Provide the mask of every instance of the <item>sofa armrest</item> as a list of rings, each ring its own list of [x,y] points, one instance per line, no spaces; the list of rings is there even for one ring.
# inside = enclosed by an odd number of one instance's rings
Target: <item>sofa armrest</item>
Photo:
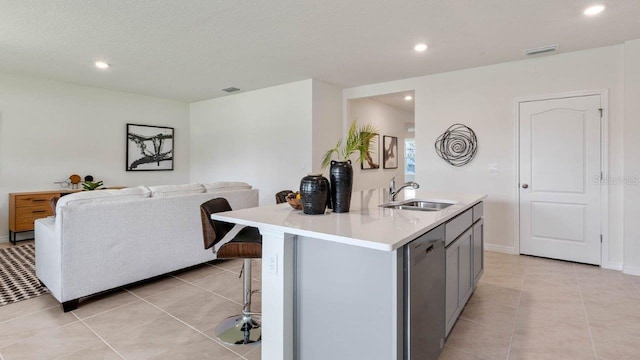
[[[61,240],[56,231],[55,217],[48,217],[35,220],[35,252],[36,258],[35,262],[36,268],[36,275],[46,286],[55,298],[62,302],[61,285],[62,268],[61,261]]]

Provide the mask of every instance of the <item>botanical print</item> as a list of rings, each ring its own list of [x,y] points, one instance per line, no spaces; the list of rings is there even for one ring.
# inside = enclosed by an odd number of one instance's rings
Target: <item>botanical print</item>
[[[398,152],[397,137],[391,136],[384,136],[384,141],[383,164],[383,168],[388,169],[398,168]]]

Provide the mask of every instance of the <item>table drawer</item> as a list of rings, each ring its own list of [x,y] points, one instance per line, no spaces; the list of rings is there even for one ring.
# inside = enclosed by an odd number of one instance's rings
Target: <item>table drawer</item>
[[[55,196],[59,196],[59,194],[53,193],[46,193],[48,194],[26,195],[20,195],[15,197],[15,204],[16,208],[28,207],[37,206],[45,206],[43,205],[49,206],[49,200]],[[21,213],[17,212],[18,216]]]
[[[53,215],[53,212],[50,205],[48,203],[45,205],[33,206],[29,207],[17,208],[16,211],[15,227],[15,231],[23,231],[32,230],[34,226],[34,221],[37,219],[42,218]]]

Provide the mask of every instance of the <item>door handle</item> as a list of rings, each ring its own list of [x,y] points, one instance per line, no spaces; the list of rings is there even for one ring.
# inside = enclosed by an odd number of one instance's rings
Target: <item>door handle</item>
[[[526,189],[530,186],[527,184],[522,184],[522,188],[525,189]]]

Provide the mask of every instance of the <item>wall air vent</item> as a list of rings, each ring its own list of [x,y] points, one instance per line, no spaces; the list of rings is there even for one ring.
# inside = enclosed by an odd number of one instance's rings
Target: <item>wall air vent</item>
[[[228,93],[230,93],[240,91],[240,89],[235,87],[229,87],[221,90],[224,91]]]
[[[543,53],[556,51],[558,47],[558,45],[551,45],[549,46],[548,46],[537,48],[528,49],[524,51],[525,55],[529,56]]]

